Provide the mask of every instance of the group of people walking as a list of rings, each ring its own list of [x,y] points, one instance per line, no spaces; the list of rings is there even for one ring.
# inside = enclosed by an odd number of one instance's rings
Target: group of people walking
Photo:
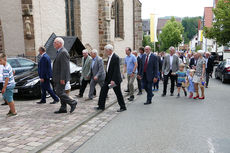
[[[174,95],[175,82],[178,90],[177,97],[180,97],[181,87],[183,90],[186,97],[187,95],[187,89],[189,93],[189,98],[200,99],[205,99],[204,87],[208,87],[209,79],[213,71],[213,62],[209,52],[205,53],[201,50],[196,53],[185,56],[183,52],[176,52],[174,47],[169,47],[169,54],[167,55],[163,52],[159,54],[153,53],[150,46],[143,47],[139,48],[139,54],[137,51],[133,51],[130,47],[125,48],[126,57],[124,58],[123,70],[122,74],[120,69],[121,63],[119,56],[114,51],[114,47],[109,44],[104,47],[105,52],[108,57],[107,65],[105,66],[102,58],[98,56],[98,52],[95,48],[91,51],[86,49],[82,51],[82,73],[80,81],[80,92],[75,96],[82,98],[88,83],[90,87],[87,100],[86,101],[92,100],[96,95],[96,85],[99,84],[101,88],[98,101],[98,107],[94,108],[97,110],[104,110],[109,89],[113,89],[116,95],[119,106],[118,113],[127,110],[121,88],[121,84],[124,77],[127,76],[127,88],[124,92],[128,92],[129,96],[128,100],[133,101],[135,97],[134,81],[137,80],[138,90],[138,95],[141,95],[143,88],[147,94],[147,98],[144,104],[148,105],[152,103],[153,91],[159,91],[159,81],[163,79],[163,90],[162,97],[165,97],[167,93],[168,80],[171,80],[170,96]],[[53,69],[51,66],[51,62],[50,58],[46,53],[46,48],[42,47],[39,48],[39,53],[41,57],[38,63],[38,72],[40,79],[42,94],[41,100],[38,104],[46,103],[46,93],[48,92],[54,100],[51,104],[57,104],[60,100],[61,104],[60,109],[54,112],[56,114],[67,113],[67,103],[70,107],[70,114],[76,109],[77,100],[69,96],[70,86],[70,65],[69,67],[70,57],[68,52],[64,47],[64,40],[58,36],[54,41],[54,47],[57,51],[56,56],[53,62]],[[17,115],[13,100],[13,89],[15,85],[12,68],[6,61],[6,54],[0,54],[0,64],[3,65],[3,77],[4,83],[2,88],[3,98],[6,101],[10,108],[8,115],[11,116]],[[52,77],[55,92],[51,89],[50,82]],[[199,87],[201,90],[201,97],[199,94]],[[194,92],[196,96],[192,96]]]

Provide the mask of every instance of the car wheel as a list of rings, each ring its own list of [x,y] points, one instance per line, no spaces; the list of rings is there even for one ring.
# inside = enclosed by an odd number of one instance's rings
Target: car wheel
[[[221,79],[222,83],[226,83],[226,81],[223,74],[222,75]]]

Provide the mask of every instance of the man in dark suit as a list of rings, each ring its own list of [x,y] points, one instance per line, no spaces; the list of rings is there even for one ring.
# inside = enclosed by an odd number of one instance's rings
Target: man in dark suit
[[[50,78],[52,78],[52,74],[51,63],[50,57],[46,54],[46,49],[44,47],[40,47],[39,50],[39,52],[41,56],[40,60],[38,64],[38,72],[40,80],[41,85],[42,93],[41,101],[36,104],[41,104],[46,103],[46,92],[48,92],[50,94],[54,101],[50,104],[54,104],[58,102],[59,102],[59,100],[58,98],[52,89],[51,90],[50,83]]]
[[[120,104],[120,110],[119,108],[118,112],[121,112],[126,110],[126,106],[124,100],[121,90],[121,86],[120,86],[122,81],[120,69],[120,61],[119,56],[114,53],[113,50],[113,46],[109,44],[104,47],[105,50],[107,55],[108,55],[108,61],[106,71],[106,76],[103,87],[101,89],[98,104],[97,110],[103,110],[105,109],[105,105],[106,99],[108,92],[109,88],[113,88],[114,91],[116,95],[118,102],[119,106]]]
[[[68,81],[70,81],[70,67],[69,63],[70,61],[70,57],[68,52],[64,47],[64,41],[62,38],[58,37],[54,40],[54,48],[56,48],[57,52],[56,58],[55,59],[53,63],[53,81],[55,85],[55,90],[57,94],[61,101],[61,106],[59,110],[54,112],[55,113],[57,114],[62,113],[67,113],[67,104],[69,104],[71,108],[70,111],[71,114],[75,109],[77,104],[77,101],[69,97],[65,92],[65,86]]]
[[[137,64],[138,62],[137,71],[138,69],[137,75],[137,79],[138,89],[139,91],[137,95],[142,95],[142,81],[140,77],[141,70],[142,66],[142,57],[144,54],[144,47],[140,47],[139,49],[139,53],[140,53],[138,57],[136,54],[137,58]]]
[[[147,53],[142,56],[142,66],[140,74],[140,76],[142,79],[143,86],[145,90],[147,93],[147,101],[143,104],[147,105],[152,103],[152,97],[154,96],[152,92],[152,87],[153,83],[157,82],[158,79],[159,65],[157,56],[152,53],[151,52],[151,48],[150,46],[146,46],[145,49],[145,53]]]
[[[214,64],[213,59],[211,57],[211,53],[210,52],[206,52],[205,54],[206,66],[206,88],[208,88],[209,80],[210,76],[212,76]]]
[[[197,64],[198,58],[197,53],[194,53],[194,54],[190,61],[189,66],[191,69],[195,69]]]
[[[166,56],[164,59],[163,65],[162,67],[162,71],[164,78],[164,84],[162,97],[166,96],[167,90],[168,80],[170,77],[171,83],[171,87],[170,92],[171,92],[170,96],[173,96],[174,91],[175,83],[177,76],[176,78],[176,73],[179,69],[179,58],[176,54],[175,56],[175,49],[174,47],[170,47],[170,55]]]

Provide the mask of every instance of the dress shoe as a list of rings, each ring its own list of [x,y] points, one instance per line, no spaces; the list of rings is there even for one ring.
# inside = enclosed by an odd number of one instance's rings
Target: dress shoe
[[[50,104],[55,104],[59,102],[60,101],[52,101],[54,102],[50,102]]]
[[[39,101],[41,102],[37,102],[37,104],[45,104],[47,102]]]
[[[138,95],[142,95],[142,92],[138,92],[137,96]]]
[[[206,98],[204,97],[199,97],[200,100],[204,100]]]
[[[96,110],[100,110],[104,111],[105,109],[106,108],[97,107],[93,108]]]
[[[170,96],[174,96],[173,92],[172,94],[171,92]]]
[[[148,105],[152,103],[151,101],[146,101],[148,102],[144,103],[144,105]]]
[[[167,95],[163,93],[161,96],[164,97]]]
[[[89,98],[85,99],[85,101],[89,101],[94,99],[92,98]]]
[[[186,98],[187,96],[187,91],[184,91],[184,94]]]
[[[128,99],[129,101],[133,101],[134,100],[134,96],[130,96]]]
[[[71,108],[70,113],[74,113],[73,112],[76,108],[77,102],[75,100],[75,103],[71,105]]]
[[[7,103],[2,103],[4,104],[0,104],[3,106],[8,105]]]
[[[129,90],[125,90],[124,92],[131,92]]]
[[[56,114],[67,113],[67,111],[65,110],[60,110],[53,112]]]
[[[75,95],[76,97],[81,98],[84,96],[82,95]]]
[[[116,111],[118,112],[122,112],[128,110],[126,108],[122,108],[118,110]]]

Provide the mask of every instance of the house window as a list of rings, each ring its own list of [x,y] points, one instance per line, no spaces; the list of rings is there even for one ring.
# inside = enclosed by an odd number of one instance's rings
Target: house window
[[[114,5],[115,11],[115,37],[118,38],[118,37],[124,39],[124,17],[123,13],[124,15],[123,0],[115,0],[115,7]]]
[[[73,36],[75,35],[74,20],[74,0],[65,0],[66,8],[66,24],[67,36]]]

